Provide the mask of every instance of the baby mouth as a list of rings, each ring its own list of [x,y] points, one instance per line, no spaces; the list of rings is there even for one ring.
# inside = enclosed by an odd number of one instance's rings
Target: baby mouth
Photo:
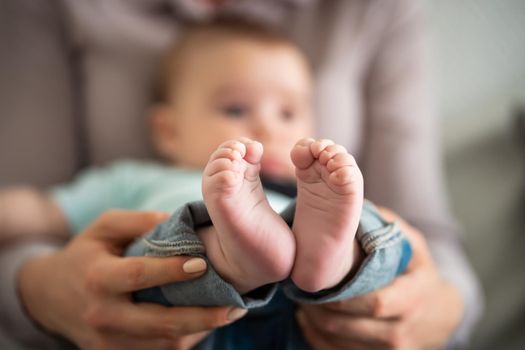
[[[283,161],[275,157],[273,157],[264,157],[261,161],[261,173],[266,176],[273,177],[282,177],[286,174],[287,164]]]
[[[262,171],[269,172],[273,172],[277,171],[282,170],[283,166],[282,162],[274,158],[268,158],[264,157],[261,161],[261,167]]]

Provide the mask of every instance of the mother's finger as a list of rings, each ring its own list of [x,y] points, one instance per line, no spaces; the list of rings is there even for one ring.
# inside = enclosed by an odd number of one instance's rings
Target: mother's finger
[[[175,344],[176,340],[165,338],[154,338],[146,337],[148,338],[138,337],[134,335],[109,332],[100,334],[95,342],[89,346],[89,348],[96,349],[119,350],[147,350],[151,349],[160,350],[171,350],[178,349]]]
[[[166,220],[170,215],[163,212],[151,212],[124,210],[109,210],[103,214],[91,225],[85,231],[85,235],[93,238],[116,243],[125,243],[147,232],[160,223]]]
[[[385,303],[383,296],[382,290],[349,299],[322,305],[322,308],[337,312],[349,315],[347,316],[366,317],[374,317],[382,313]]]
[[[335,350],[332,344],[330,344],[329,338],[322,333],[318,332],[310,323],[303,314],[298,314],[297,320],[301,329],[301,332],[306,341],[311,347],[312,349],[319,350]]]
[[[141,303],[133,304],[123,301],[116,301],[111,306],[91,309],[87,317],[91,325],[98,329],[115,331],[121,333],[131,334],[142,337],[153,337],[172,338],[213,329],[230,323],[246,314],[246,310],[228,307],[170,307],[149,303]]]
[[[420,279],[421,275],[418,271],[397,277],[390,285],[371,293],[354,298],[334,303],[325,304],[325,307],[334,311],[342,312],[351,315],[366,317],[382,318],[386,319],[389,318],[402,317],[408,313],[419,304],[421,297],[421,283]]]
[[[307,318],[304,313],[299,312],[297,315],[297,320],[304,338],[311,347],[316,350],[339,350],[344,349],[361,350],[366,349],[366,345],[358,341],[345,337],[341,337],[344,335],[335,335],[325,332],[324,332],[312,324],[311,319]]]
[[[314,316],[308,313],[304,309],[304,316],[298,315],[298,318],[303,317],[309,321],[313,328],[315,328],[319,333],[324,334],[326,338],[331,339],[331,343],[335,345],[351,342],[358,344],[381,347],[390,345],[398,341],[400,326],[401,322],[393,320],[383,320],[365,317],[352,317],[332,312],[318,313]]]
[[[102,260],[93,267],[87,278],[87,284],[92,290],[113,293],[125,293],[160,285],[188,280],[200,276],[206,271],[207,265],[205,260],[201,258],[180,256],[178,257],[110,257]]]

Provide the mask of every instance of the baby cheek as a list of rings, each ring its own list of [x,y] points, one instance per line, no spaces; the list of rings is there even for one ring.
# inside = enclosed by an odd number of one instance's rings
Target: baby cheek
[[[246,137],[254,139],[255,135],[251,131],[251,130],[246,128],[241,125],[237,125],[232,123],[224,125],[224,124],[217,127],[217,135],[220,135],[221,141],[220,143],[227,141],[227,140],[238,139],[242,137]]]
[[[286,176],[290,179],[294,179],[295,177],[295,167],[291,161],[290,159],[286,172]]]
[[[295,143],[291,144],[282,147],[281,159],[283,166],[283,173],[288,176],[293,177],[295,177],[295,167],[291,159],[290,154],[291,150],[295,144]]]

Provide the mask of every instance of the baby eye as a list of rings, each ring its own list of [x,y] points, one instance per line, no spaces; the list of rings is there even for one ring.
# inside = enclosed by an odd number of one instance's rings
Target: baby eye
[[[222,108],[222,113],[228,117],[235,118],[241,118],[247,116],[249,111],[248,112],[248,107],[243,105],[237,104],[230,104],[232,105],[227,105]]]
[[[290,121],[294,119],[295,115],[295,111],[291,109],[287,108],[286,108],[281,111],[281,118],[285,121]]]

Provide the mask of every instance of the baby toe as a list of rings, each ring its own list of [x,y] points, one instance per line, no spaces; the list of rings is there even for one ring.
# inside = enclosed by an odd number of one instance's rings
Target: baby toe
[[[347,150],[344,146],[337,144],[333,144],[335,145],[330,145],[325,148],[320,154],[319,157],[319,161],[322,165],[326,165],[328,161],[334,157],[335,155],[342,154],[347,154]]]
[[[310,138],[300,139],[292,149],[290,154],[292,162],[297,168],[302,169],[306,169],[314,162],[315,158],[314,158],[310,148],[311,144],[315,142],[315,140]]]
[[[246,151],[244,158],[246,161],[252,164],[256,164],[260,163],[264,150],[263,151],[263,146],[260,142],[251,140],[246,138],[245,139],[245,143],[244,143]]]
[[[326,165],[328,172],[332,172],[342,167],[347,166],[353,166],[357,167],[357,164],[353,156],[347,153],[337,153],[327,161]]]
[[[334,141],[327,139],[321,139],[314,142],[310,145],[310,148],[312,153],[315,158],[318,158],[320,154],[325,148],[329,146],[334,145]]]
[[[237,172],[241,172],[242,163],[238,160],[231,160],[227,158],[218,158],[208,163],[203,173],[208,176],[213,176],[218,173],[226,171]]]
[[[356,176],[355,172],[351,171],[352,167],[350,166],[344,166],[330,173],[330,174],[329,178],[331,183],[338,186],[342,186],[350,184],[355,182],[356,180]]]
[[[225,148],[219,148],[211,154],[209,162],[211,162],[220,159],[226,159],[231,161],[238,160],[242,159],[242,154],[239,150],[231,148]]]
[[[243,159],[246,153],[246,146],[243,142],[236,140],[228,140],[220,145],[218,149],[218,150],[222,149],[229,150],[232,152],[238,152],[241,156]]]

